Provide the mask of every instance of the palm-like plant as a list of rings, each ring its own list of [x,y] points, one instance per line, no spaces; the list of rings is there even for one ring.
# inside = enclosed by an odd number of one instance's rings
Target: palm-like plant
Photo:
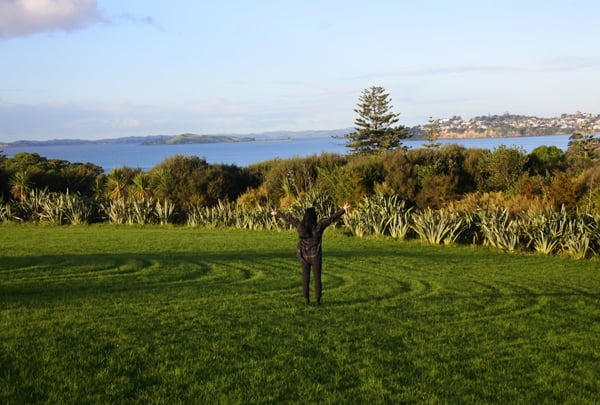
[[[107,181],[108,193],[110,199],[115,200],[121,199],[127,196],[126,190],[127,192],[128,179],[123,168],[114,168],[108,175]]]
[[[9,182],[10,188],[11,193],[17,200],[22,201],[29,195],[32,190],[32,185],[30,173],[26,170],[17,171]]]
[[[164,200],[168,199],[169,189],[169,179],[171,175],[169,170],[165,168],[154,169],[151,173],[151,179],[153,195],[160,200]]]
[[[145,201],[151,198],[152,192],[151,175],[145,172],[141,172],[136,174],[128,188],[128,195],[133,198],[137,200]]]

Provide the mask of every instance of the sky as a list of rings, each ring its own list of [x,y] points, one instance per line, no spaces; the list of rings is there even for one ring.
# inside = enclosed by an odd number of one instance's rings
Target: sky
[[[326,130],[352,127],[358,114],[354,111],[363,88],[382,85],[392,100],[393,112],[400,113],[400,124],[412,126],[457,115],[467,119],[481,115],[508,113],[549,117],[577,111],[600,114],[600,2],[596,0],[505,0],[501,1],[437,0],[225,0],[221,1],[175,0],[0,0],[0,143],[19,140],[98,139],[192,132],[200,134],[247,134],[274,131]]]

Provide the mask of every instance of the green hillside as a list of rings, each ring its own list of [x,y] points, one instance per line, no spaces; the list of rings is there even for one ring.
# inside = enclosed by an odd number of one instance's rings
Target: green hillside
[[[250,142],[255,140],[254,138],[246,137],[227,136],[215,135],[201,135],[188,133],[184,133],[167,139],[162,139],[154,141],[150,144],[155,145],[195,144],[225,143],[240,142]]]

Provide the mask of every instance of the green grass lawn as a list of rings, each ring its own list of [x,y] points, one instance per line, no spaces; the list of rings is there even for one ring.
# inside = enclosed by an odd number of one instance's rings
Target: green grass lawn
[[[74,227],[50,227],[30,225],[0,225],[0,404],[172,403],[458,403],[550,403],[593,404],[600,398],[600,262],[578,261],[558,257],[513,255],[472,247],[432,247],[413,242],[382,241],[352,238],[337,230],[327,230],[324,241],[323,306],[304,305],[301,290],[301,270],[295,255],[296,236],[291,232],[195,229],[186,227],[136,227],[101,225]]]

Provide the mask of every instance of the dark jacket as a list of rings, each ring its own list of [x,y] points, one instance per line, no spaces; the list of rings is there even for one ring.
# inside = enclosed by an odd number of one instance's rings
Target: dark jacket
[[[334,221],[342,216],[346,211],[342,209],[331,216],[317,223],[313,228],[311,237],[305,238],[300,237],[297,247],[297,256],[302,262],[309,263],[319,263],[322,259],[322,236],[325,229]],[[292,224],[297,230],[300,223],[298,219],[292,217],[286,214],[277,212],[277,216]]]

